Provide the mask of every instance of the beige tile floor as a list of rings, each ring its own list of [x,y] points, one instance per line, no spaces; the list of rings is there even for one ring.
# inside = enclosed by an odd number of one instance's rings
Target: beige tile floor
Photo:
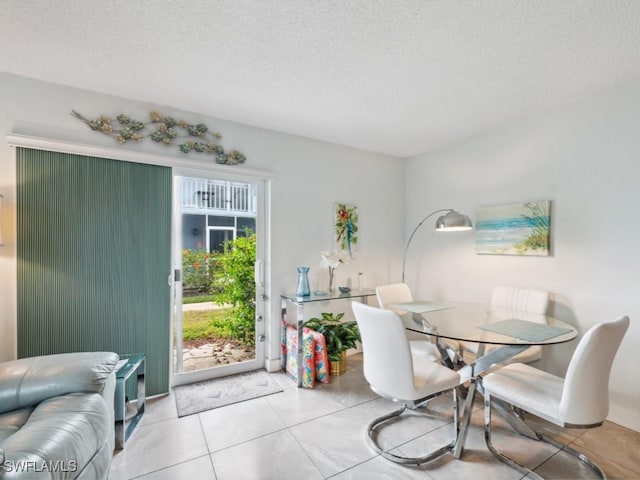
[[[272,374],[283,387],[283,392],[178,419],[173,395],[148,400],[146,413],[124,450],[115,454],[108,479],[174,480],[311,479],[436,479],[520,479],[522,475],[495,459],[486,449],[482,428],[483,416],[481,403],[477,402],[463,456],[457,460],[448,455],[419,467],[404,467],[388,462],[370,449],[365,438],[366,427],[372,419],[395,408],[395,404],[378,397],[370,391],[362,374],[362,358],[361,354],[348,357],[349,368],[346,374],[312,390],[298,389],[281,373]],[[537,422],[538,427],[595,458],[611,479],[640,479],[640,434],[609,422],[597,429],[560,431],[549,423]],[[494,444],[545,477],[557,479],[594,478],[592,472],[578,465],[572,457],[548,445],[517,436],[495,416]],[[385,428],[382,437],[405,455],[413,455],[449,441],[453,434],[450,411],[450,397],[442,396],[430,406],[431,418],[414,416]]]

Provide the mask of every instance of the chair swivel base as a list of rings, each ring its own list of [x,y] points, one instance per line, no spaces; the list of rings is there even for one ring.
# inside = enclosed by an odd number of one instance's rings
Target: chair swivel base
[[[418,465],[426,463],[454,450],[458,435],[458,428],[457,419],[454,420],[455,436],[451,442],[433,451],[418,457],[406,457],[397,455],[390,452],[381,447],[377,440],[377,428],[386,422],[394,418],[398,417],[407,409],[408,405],[404,405],[397,410],[373,420],[369,425],[367,429],[367,433],[370,444],[374,450],[384,458],[398,464],[409,465]],[[416,411],[415,407],[410,409]]]
[[[526,475],[529,478],[544,480],[541,476],[507,456],[493,445],[491,438],[491,398],[488,394],[485,398],[485,441],[488,448],[494,456],[504,463]],[[547,443],[575,457],[586,465],[601,479],[606,480],[607,476],[597,464],[584,454],[568,446],[534,430],[530,426],[525,424],[533,433],[536,438],[525,435],[529,438]],[[519,418],[524,424],[524,417]]]

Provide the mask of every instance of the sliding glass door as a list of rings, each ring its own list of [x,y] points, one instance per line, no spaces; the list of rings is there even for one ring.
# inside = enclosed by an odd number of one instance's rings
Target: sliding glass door
[[[263,262],[265,247],[264,207],[265,185],[263,181],[247,178],[226,178],[222,175],[203,172],[178,172],[174,175],[173,236],[173,266],[172,283],[173,289],[172,356],[173,386],[257,369],[264,366],[264,293]]]
[[[18,278],[17,289],[19,357],[86,350],[106,350],[124,354],[144,353],[147,357],[147,393],[153,395],[168,392],[171,384],[177,385],[264,367],[266,210],[269,180],[201,171],[182,171],[173,167],[18,147],[16,151],[17,187]]]

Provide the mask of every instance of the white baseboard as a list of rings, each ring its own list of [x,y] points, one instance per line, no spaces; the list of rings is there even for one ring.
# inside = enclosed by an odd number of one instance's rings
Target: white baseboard
[[[607,420],[635,431],[640,433],[640,412],[636,410],[637,411],[632,411],[618,407],[614,405],[610,405],[609,416],[608,414]]]

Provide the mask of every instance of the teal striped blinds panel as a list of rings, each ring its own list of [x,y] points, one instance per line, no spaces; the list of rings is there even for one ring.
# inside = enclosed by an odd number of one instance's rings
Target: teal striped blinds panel
[[[23,148],[17,150],[18,316],[18,357],[78,351],[114,351],[120,354],[146,353],[146,386],[148,395],[168,392],[170,361],[170,290],[167,280],[170,272],[172,175],[170,168]]]

